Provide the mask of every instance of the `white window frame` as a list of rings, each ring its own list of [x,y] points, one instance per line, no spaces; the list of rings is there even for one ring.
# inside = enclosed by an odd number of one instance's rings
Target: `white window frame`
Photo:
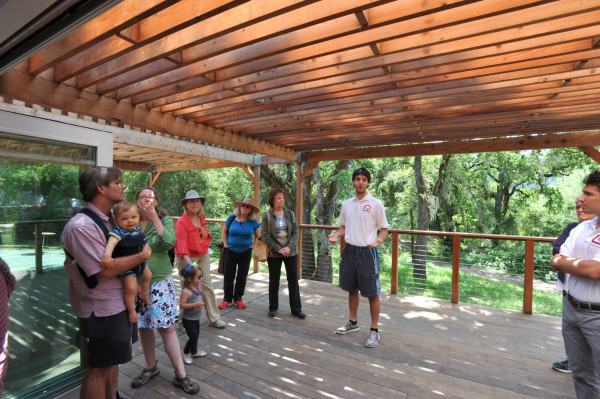
[[[96,158],[97,166],[113,166],[113,133],[93,128],[94,122],[87,121],[24,107],[6,104],[2,104],[0,111],[0,131],[23,136],[39,138],[68,143],[80,144],[96,148]]]

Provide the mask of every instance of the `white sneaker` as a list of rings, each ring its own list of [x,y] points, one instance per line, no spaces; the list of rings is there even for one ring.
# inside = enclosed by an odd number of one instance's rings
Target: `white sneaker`
[[[223,320],[219,319],[214,322],[210,323],[210,326],[218,328],[224,328],[226,327],[226,323]]]
[[[373,331],[371,330],[369,335],[365,344],[366,347],[372,348],[377,346],[380,339],[380,335],[379,332]]]

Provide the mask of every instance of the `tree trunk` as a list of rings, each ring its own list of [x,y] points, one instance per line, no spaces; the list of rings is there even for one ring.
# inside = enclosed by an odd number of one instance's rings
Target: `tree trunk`
[[[427,190],[422,172],[422,157],[418,156],[415,157],[413,166],[418,197],[417,220],[417,230],[428,230],[430,217],[429,212],[429,207],[427,195]],[[428,237],[423,235],[417,235],[415,241],[412,253],[413,267],[413,278],[418,279],[427,279],[426,268],[427,240]]]
[[[336,177],[339,173],[348,169],[351,165],[351,161],[339,161],[332,172],[324,180],[318,168],[313,172],[316,184],[316,198],[315,221],[317,225],[331,225],[335,211],[337,206],[339,190]],[[317,281],[333,282],[333,267],[331,253],[332,247],[329,242],[327,236],[332,232],[328,230],[320,230],[316,232],[317,258],[317,267],[318,271],[317,276]]]
[[[452,155],[446,155],[442,157],[442,161],[438,167],[438,174],[430,194],[423,177],[422,166],[422,156],[415,157],[413,166],[418,197],[417,220],[417,230],[429,230],[431,218],[435,216],[439,207],[442,191],[444,184],[444,173],[450,162]],[[426,266],[428,236],[422,235],[417,235],[415,239],[412,252],[413,268],[413,277],[416,279],[427,279]],[[430,204],[430,195],[433,202]]]
[[[302,229],[302,254],[301,277],[306,279],[317,280],[317,265],[314,250],[313,229]],[[302,224],[311,224],[311,216],[315,203],[312,199],[312,194],[314,182],[314,172],[303,181],[303,207]]]
[[[336,177],[339,173],[348,169],[352,161],[339,161],[327,178],[322,179],[319,168],[315,169],[311,175],[303,182],[303,206],[302,223],[311,224],[311,216],[314,209],[317,225],[331,225],[337,204],[338,190]],[[321,281],[332,282],[333,276],[331,253],[331,248],[327,236],[332,232],[328,230],[304,230],[303,233],[301,277]],[[264,183],[271,187],[280,187],[291,194],[294,182],[292,172],[294,167],[288,166],[280,166],[277,170],[264,164],[261,169]],[[290,195],[286,195],[286,208],[295,209],[295,199]],[[312,198],[313,188],[316,184],[316,196]]]

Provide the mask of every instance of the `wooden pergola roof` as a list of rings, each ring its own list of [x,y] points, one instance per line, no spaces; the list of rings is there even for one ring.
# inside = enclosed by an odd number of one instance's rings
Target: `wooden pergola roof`
[[[266,155],[288,161],[319,160],[560,147],[581,147],[594,154],[593,145],[599,145],[600,97],[600,0],[403,0],[399,1],[337,0],[307,1],[126,0],[0,75],[0,96],[98,119],[170,140],[166,147],[150,149],[140,141],[115,140],[114,160],[130,165],[167,164],[184,153],[175,148],[191,141],[197,145],[251,156]],[[248,159],[236,161],[209,151],[192,159],[220,159],[219,165],[249,164]]]

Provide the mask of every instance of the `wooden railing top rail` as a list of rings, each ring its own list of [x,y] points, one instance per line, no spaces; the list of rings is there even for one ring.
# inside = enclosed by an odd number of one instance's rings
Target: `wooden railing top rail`
[[[45,223],[43,224],[58,223],[65,223],[69,221],[71,219],[55,219],[51,220],[36,220],[20,221],[16,221],[11,224],[40,224]]]
[[[457,232],[431,231],[412,230],[389,229],[388,232],[393,233],[412,235],[450,236],[460,236],[461,238],[482,239],[516,240],[521,241],[552,242],[557,238],[547,237],[523,236],[487,234],[471,233]],[[21,221],[13,222],[16,224],[30,224],[53,223],[62,223],[67,222],[71,219],[56,219],[52,220],[39,220]],[[298,227],[312,229],[337,230],[340,226],[302,224]],[[206,222],[217,223],[224,223],[225,219],[206,218]],[[172,216],[173,219],[177,219],[181,216]]]
[[[462,238],[481,239],[515,240],[522,241],[549,242],[553,242],[557,238],[547,237],[521,236],[507,235],[486,234],[455,232],[431,231],[410,230],[388,229],[389,233],[405,234],[410,235],[421,235],[444,236],[458,236]],[[338,226],[316,225],[302,224],[301,223],[300,228],[332,230],[336,230],[340,227]]]

